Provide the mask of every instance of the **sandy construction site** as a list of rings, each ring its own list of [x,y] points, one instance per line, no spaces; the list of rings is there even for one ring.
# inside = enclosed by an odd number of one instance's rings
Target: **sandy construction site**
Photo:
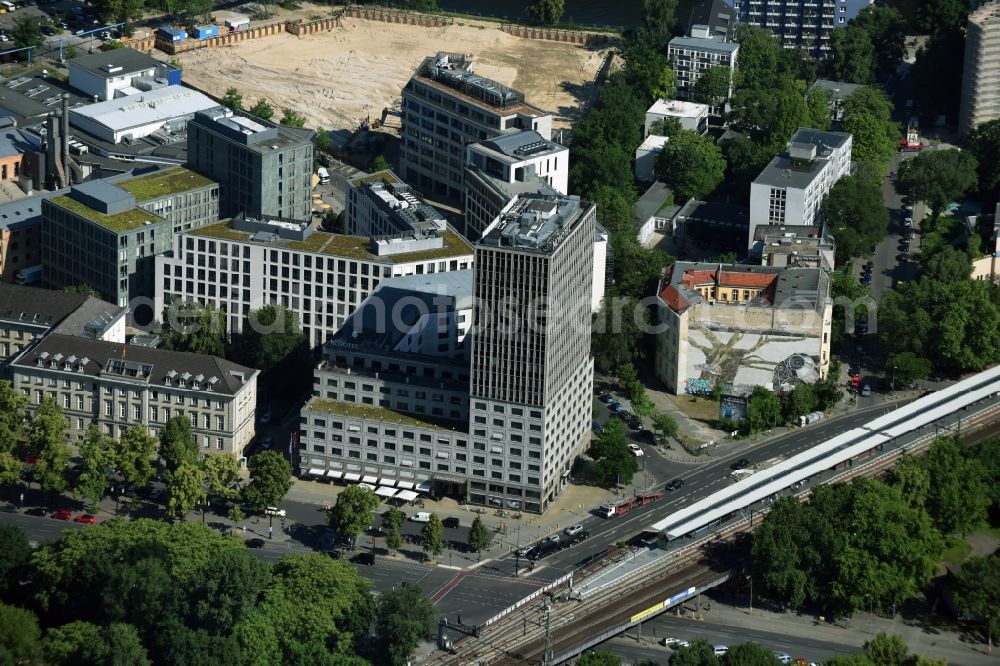
[[[299,38],[287,33],[253,40],[222,48],[207,48],[180,54],[184,80],[221,97],[230,86],[241,91],[247,108],[263,97],[277,110],[288,106],[307,118],[307,126],[331,129],[354,129],[365,117],[379,118],[383,108],[398,104],[401,90],[423,58],[440,50],[474,55],[476,72],[522,91],[527,101],[553,113],[556,127],[567,127],[593,92],[591,84],[608,49],[514,37],[498,29],[498,24],[462,21],[448,27],[428,28],[348,18],[335,30]]]

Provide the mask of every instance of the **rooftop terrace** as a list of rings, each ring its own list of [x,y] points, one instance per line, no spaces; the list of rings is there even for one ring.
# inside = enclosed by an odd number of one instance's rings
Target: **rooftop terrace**
[[[133,208],[116,214],[104,214],[68,196],[64,195],[49,200],[54,204],[69,210],[86,219],[117,233],[123,233],[144,226],[147,222],[154,223],[162,222],[162,218],[154,214],[139,208]]]
[[[117,182],[116,186],[132,194],[139,203],[207,186],[213,185],[214,181],[184,167],[175,167],[128,179]]]
[[[395,423],[406,426],[445,430],[453,430],[464,431],[463,422],[455,422],[423,420],[410,415],[375,406],[341,402],[317,398],[313,398],[304,408],[303,411],[316,411],[349,418],[357,418],[388,423]]]

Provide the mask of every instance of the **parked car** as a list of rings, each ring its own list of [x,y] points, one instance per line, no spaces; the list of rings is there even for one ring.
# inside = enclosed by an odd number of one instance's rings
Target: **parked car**
[[[602,428],[601,424],[599,422],[595,420],[592,424],[592,429],[593,433],[598,434],[601,432]]]
[[[666,637],[660,640],[661,644],[674,650],[678,649],[682,647],[687,647],[689,643],[687,641],[675,638]]]
[[[609,405],[615,402],[615,398],[609,393],[603,393],[598,398],[600,402],[604,404]]]
[[[559,533],[554,533],[547,536],[542,540],[542,544],[554,542],[558,542],[560,538]]]
[[[163,488],[157,487],[153,487],[149,492],[149,499],[153,501],[157,501],[162,497],[165,492]]]
[[[24,463],[33,465],[38,463],[39,457],[39,453],[33,453],[28,455],[24,459]]]
[[[66,520],[64,521],[72,520],[72,513],[67,510],[60,510],[52,513],[52,518],[59,520]]]
[[[258,418],[259,423],[263,425],[270,423],[271,415],[270,411],[265,411],[267,412],[262,413]]]
[[[33,507],[26,510],[25,512],[27,515],[38,516],[45,516],[47,512],[43,507]]]
[[[283,518],[286,517],[286,509],[270,506],[264,508],[264,514]]]
[[[529,545],[518,548],[516,552],[518,556],[523,557],[529,557],[533,553],[535,549],[535,545]]]
[[[589,531],[585,529],[572,535],[568,537],[567,541],[563,545],[563,547],[568,547],[572,545],[583,541],[587,539],[590,535]]]
[[[533,561],[540,560],[559,550],[560,549],[559,536],[557,533],[554,540],[546,539],[528,555],[528,558]]]
[[[866,383],[862,385],[861,393],[862,397],[869,397],[872,391],[870,383]]]
[[[644,455],[644,453],[639,445],[633,443],[629,443],[628,446],[633,455],[637,457],[640,457]]]
[[[713,648],[714,654],[718,657],[725,655],[728,651],[728,647],[724,645],[714,645]]]
[[[618,412],[618,410],[624,409],[620,402],[614,401],[607,403],[609,409],[613,412]]]
[[[568,536],[573,536],[585,530],[583,524],[575,524],[564,529],[564,533]]]
[[[418,512],[409,518],[410,521],[420,523],[430,523],[431,513],[429,512]]]
[[[774,656],[784,665],[790,664],[792,657],[787,653],[779,651],[774,651]]]
[[[249,548],[263,548],[265,544],[265,540],[261,538],[253,538],[246,541],[246,546]]]
[[[96,524],[97,522],[96,517],[90,514],[82,514],[73,519],[77,522],[85,524]]]
[[[454,529],[460,527],[460,523],[459,518],[455,517],[447,517],[443,519],[442,523],[445,528],[449,528]]]
[[[665,485],[665,489],[670,492],[676,491],[683,487],[684,483],[683,480],[679,478],[675,478],[669,482]]]
[[[745,469],[751,465],[751,461],[746,458],[741,458],[736,461],[729,466],[734,470]]]

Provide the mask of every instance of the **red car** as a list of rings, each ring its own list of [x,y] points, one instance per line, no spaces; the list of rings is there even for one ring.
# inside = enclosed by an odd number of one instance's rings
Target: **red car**
[[[72,520],[72,512],[65,510],[61,510],[52,514],[52,518],[60,520]]]
[[[96,524],[97,522],[96,517],[90,514],[82,514],[73,519],[77,522],[87,524]]]
[[[37,464],[40,455],[36,453],[32,453],[25,457],[24,462],[28,464],[33,464],[31,465]]]

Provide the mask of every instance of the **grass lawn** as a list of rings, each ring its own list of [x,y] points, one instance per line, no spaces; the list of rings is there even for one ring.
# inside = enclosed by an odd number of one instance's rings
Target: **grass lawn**
[[[707,423],[713,423],[719,419],[719,404],[717,400],[698,396],[690,396],[688,395],[676,396],[671,395],[667,398],[672,401],[684,414],[690,418]]]
[[[972,553],[972,545],[963,540],[955,537],[946,537],[946,547],[941,557],[941,561],[945,563],[956,564],[963,562]]]

